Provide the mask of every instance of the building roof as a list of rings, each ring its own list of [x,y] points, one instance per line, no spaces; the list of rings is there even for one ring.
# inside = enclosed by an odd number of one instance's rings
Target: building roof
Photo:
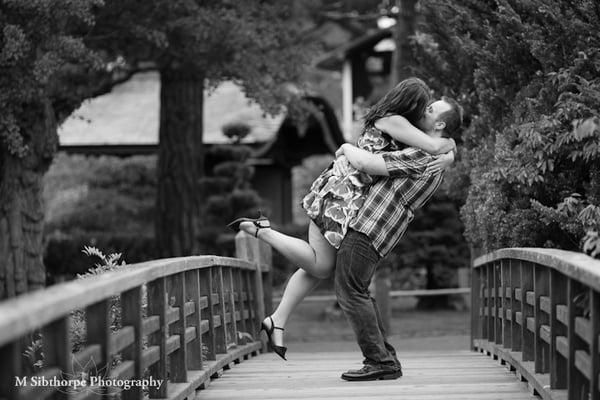
[[[158,143],[159,120],[159,102],[160,80],[157,72],[145,72],[133,76],[129,81],[117,86],[109,93],[87,101],[66,120],[58,129],[60,146],[131,145],[154,145]],[[204,143],[230,143],[229,139],[222,134],[221,127],[229,122],[243,122],[251,126],[251,132],[242,143],[254,143],[271,141],[276,134],[285,116],[284,114],[274,117],[265,116],[261,108],[255,103],[250,103],[239,86],[231,82],[223,82],[215,91],[205,95],[204,114]]]
[[[308,120],[298,128],[292,118],[283,113],[275,117],[265,116],[258,105],[249,103],[239,86],[231,82],[225,82],[204,99],[204,142],[207,146],[232,142],[222,134],[221,127],[228,122],[245,122],[251,127],[251,133],[241,141],[252,149],[254,163],[266,162],[289,167],[296,165],[309,155],[332,153],[345,141],[333,109],[326,100],[318,96],[308,96],[304,98],[311,106]],[[154,154],[158,147],[160,81],[157,73],[136,74],[127,82],[114,88],[110,93],[87,101],[64,122],[58,131],[60,147],[63,151],[93,155],[105,155],[127,156],[138,154]]]
[[[311,105],[308,118],[301,128],[290,117],[286,117],[283,121],[276,136],[272,140],[253,152],[254,157],[273,160],[276,164],[288,167],[292,167],[301,163],[304,158],[316,154],[333,154],[343,144],[345,140],[332,107],[324,98],[317,96],[305,96],[305,101]]]
[[[377,29],[357,38],[352,41],[337,48],[332,51],[325,54],[318,59],[315,64],[319,68],[331,70],[340,70],[342,67],[343,61],[356,53],[365,51],[372,51],[377,44],[384,39],[391,37],[393,32],[392,28],[387,28],[383,29]]]

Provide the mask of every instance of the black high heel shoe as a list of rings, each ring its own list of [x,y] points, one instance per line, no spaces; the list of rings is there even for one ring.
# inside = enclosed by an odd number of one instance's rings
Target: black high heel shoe
[[[239,227],[242,222],[252,222],[257,228],[254,236],[257,237],[259,229],[270,228],[269,219],[262,215],[261,211],[258,211],[259,217],[254,219],[250,218],[239,218],[226,225],[235,232],[241,231]],[[269,224],[265,226],[260,224],[261,221],[265,221]]]
[[[284,328],[276,327],[270,315],[268,318],[271,323],[271,328],[267,327],[264,321],[261,324],[261,331],[265,331],[267,335],[268,339],[268,344],[271,349],[279,356],[283,359],[287,361],[285,354],[287,350],[287,347],[275,345],[272,339],[272,334],[275,328],[284,331]]]

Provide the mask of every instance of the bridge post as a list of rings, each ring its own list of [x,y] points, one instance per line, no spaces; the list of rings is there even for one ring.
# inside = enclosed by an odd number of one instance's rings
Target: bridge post
[[[475,339],[482,339],[483,337],[481,328],[483,316],[483,311],[481,299],[483,294],[482,289],[480,274],[481,273],[480,269],[473,269],[471,273],[471,346],[471,350],[475,350]]]
[[[257,313],[255,326],[259,326],[265,316],[272,314],[272,252],[270,247],[265,243],[251,236],[244,232],[240,231],[235,237],[236,257],[256,264],[256,273],[255,284],[257,296],[255,300]]]

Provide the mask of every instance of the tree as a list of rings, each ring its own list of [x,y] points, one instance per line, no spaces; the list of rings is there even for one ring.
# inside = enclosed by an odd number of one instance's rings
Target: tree
[[[241,216],[254,215],[257,209],[262,208],[262,200],[256,191],[251,188],[250,181],[254,173],[254,168],[246,163],[251,155],[251,150],[247,146],[239,145],[222,145],[211,147],[206,154],[206,175],[201,182],[207,195],[205,199],[205,211],[204,225],[199,237],[200,241],[210,254],[216,254],[234,256],[234,235],[226,226],[226,224]]]
[[[56,127],[65,116],[84,99],[87,93],[62,90],[69,85],[72,70],[88,70],[100,63],[82,42],[82,33],[93,21],[93,8],[101,4],[100,0],[60,1],[7,0],[0,3],[0,108],[2,112],[0,116],[0,257],[3,261],[0,265],[0,298],[10,297],[45,285],[45,273],[42,261],[42,235],[43,213],[41,198],[43,174],[48,168],[57,147]]]
[[[394,34],[394,38],[396,43],[396,50],[394,54],[394,62],[393,73],[394,77],[393,82],[399,82],[404,79],[414,75],[414,71],[417,67],[414,56],[414,52],[411,45],[414,39],[417,16],[417,0],[396,0],[396,7],[398,11],[396,27]]]
[[[420,56],[433,73],[455,89],[447,91],[463,94],[461,98],[471,114],[471,123],[464,135],[464,153],[461,169],[469,175],[460,185],[467,194],[461,214],[465,222],[467,237],[477,253],[508,246],[547,246],[574,250],[579,248],[582,229],[574,230],[551,216],[550,209],[561,211],[572,193],[581,194],[582,203],[596,207],[600,204],[598,162],[600,158],[599,133],[592,123],[579,122],[573,127],[574,121],[587,121],[600,113],[600,39],[596,27],[600,19],[600,8],[596,2],[590,1],[548,3],[536,0],[520,1],[505,0],[497,2],[462,0],[446,2],[429,0],[422,3],[426,19],[420,27],[431,40],[420,48]],[[591,207],[585,218],[572,214],[570,224],[590,223]]]
[[[267,112],[276,112],[293,97],[283,87],[284,82],[300,82],[304,65],[308,64],[311,48],[303,39],[302,2],[276,1],[214,1],[158,0],[150,2],[108,0],[101,11],[94,31],[88,38],[89,45],[112,58],[122,57],[124,70],[131,72],[145,68],[158,69],[161,77],[160,145],[158,167],[158,184],[156,230],[158,250],[162,256],[179,256],[201,252],[198,239],[201,227],[202,200],[207,194],[201,192],[200,180],[204,173],[202,135],[204,90],[213,87],[221,81],[233,79],[242,86],[247,96],[261,104]]]
[[[157,68],[161,73],[161,145],[158,206],[163,212],[156,222],[162,253],[172,255],[197,252],[196,240],[201,200],[198,181],[202,173],[202,99],[206,81],[211,87],[223,79],[233,79],[242,84],[248,96],[257,100],[269,111],[274,111],[290,97],[279,84],[298,79],[309,54],[298,36],[302,31],[301,20],[292,19],[292,13],[303,10],[299,3],[259,1],[244,2],[222,1],[154,1],[150,2],[86,0],[76,1],[4,1],[0,6],[1,36],[0,69],[0,101],[3,111],[0,122],[0,255],[5,261],[0,268],[0,298],[17,294],[44,285],[45,275],[41,260],[42,236],[41,179],[55,153],[57,143],[56,128],[84,99],[106,92],[138,71]]]

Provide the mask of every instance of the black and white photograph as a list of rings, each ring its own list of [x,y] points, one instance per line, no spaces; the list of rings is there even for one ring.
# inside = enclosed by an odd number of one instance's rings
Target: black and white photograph
[[[0,400],[600,400],[600,1],[587,0],[0,0]]]

